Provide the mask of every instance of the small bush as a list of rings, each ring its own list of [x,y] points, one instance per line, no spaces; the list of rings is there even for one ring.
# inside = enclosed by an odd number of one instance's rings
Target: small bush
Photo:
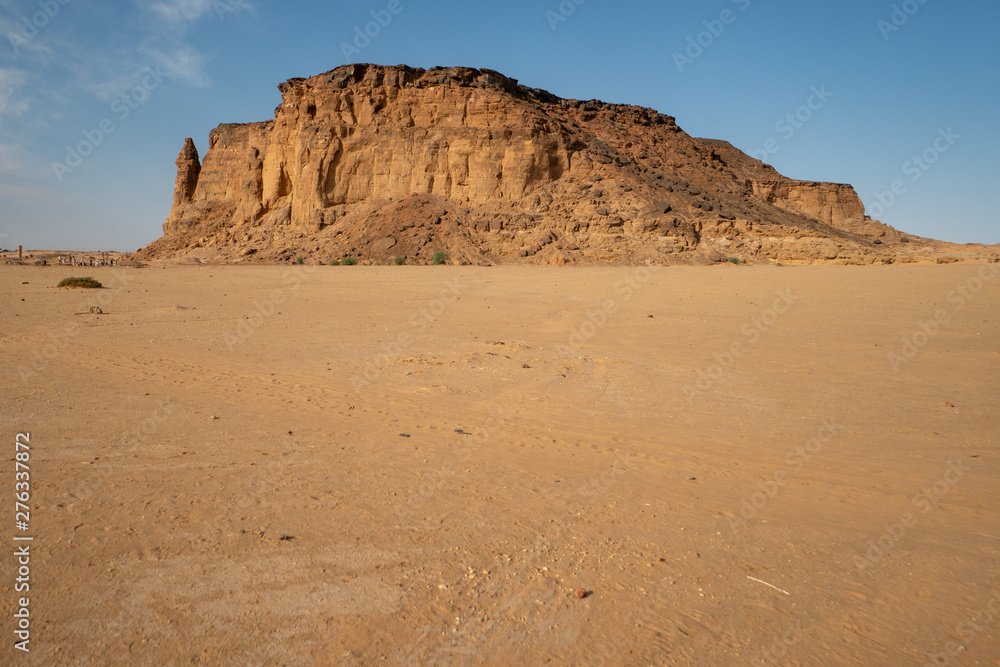
[[[404,265],[406,261],[406,257],[401,255],[394,257],[394,262],[396,266]]]
[[[432,265],[441,265],[445,263],[447,257],[445,252],[440,250],[434,252],[432,256]]]
[[[298,256],[295,260],[295,264],[299,265],[303,265],[305,262],[305,258],[301,256]]]
[[[330,259],[329,265],[332,266],[338,266],[340,265],[340,261],[335,259],[331,260]]]
[[[98,281],[90,277],[69,277],[62,280],[58,285],[58,287],[97,289],[103,288],[103,285]]]
[[[735,264],[739,264],[741,260],[737,257],[728,257],[727,260],[730,263]]]
[[[352,266],[357,264],[358,262],[357,258],[351,257],[346,257],[341,260],[342,265]]]

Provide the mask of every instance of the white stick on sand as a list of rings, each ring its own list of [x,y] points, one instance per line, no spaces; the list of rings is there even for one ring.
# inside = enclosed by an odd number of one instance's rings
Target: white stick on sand
[[[761,583],[787,595],[790,595],[790,593],[771,584],[767,582],[761,580],[747,574],[747,578],[757,582]]]

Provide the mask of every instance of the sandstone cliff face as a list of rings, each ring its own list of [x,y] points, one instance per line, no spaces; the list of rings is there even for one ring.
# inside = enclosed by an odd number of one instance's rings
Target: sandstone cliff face
[[[786,210],[796,212],[836,227],[864,219],[864,206],[851,186],[842,184],[796,181],[786,179],[773,181],[752,181],[753,195]]]
[[[162,238],[137,254],[142,258],[192,255],[227,260],[280,261],[302,256],[318,262],[350,254],[380,264],[399,254],[424,262],[434,250],[446,250],[454,261],[473,263],[608,261],[661,263],[716,260],[733,255],[747,260],[872,262],[893,260],[887,244],[904,236],[865,217],[863,205],[850,186],[789,180],[724,142],[694,138],[681,131],[672,118],[645,108],[561,99],[488,70],[349,65],[309,79],[294,78],[278,86],[283,98],[271,122],[220,126],[211,132],[203,164],[190,138],[179,155],[173,205]]]

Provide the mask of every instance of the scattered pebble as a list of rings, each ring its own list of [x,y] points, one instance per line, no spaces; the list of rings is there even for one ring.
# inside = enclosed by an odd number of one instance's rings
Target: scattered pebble
[[[953,408],[956,406],[952,403],[950,402],[946,402],[944,403],[945,407]]]
[[[581,599],[588,597],[590,593],[583,588],[579,587],[574,590],[573,594],[576,598]]]
[[[525,369],[529,369],[532,367],[526,363],[523,363],[521,367],[521,368]]]
[[[294,536],[289,535],[285,534],[283,534],[278,537],[279,542],[280,541],[289,541],[295,539]]]
[[[402,437],[407,438],[411,437],[410,434],[404,433],[400,433],[399,436]]]
[[[215,415],[211,415],[210,418],[213,420],[218,420],[219,418],[219,417]]]

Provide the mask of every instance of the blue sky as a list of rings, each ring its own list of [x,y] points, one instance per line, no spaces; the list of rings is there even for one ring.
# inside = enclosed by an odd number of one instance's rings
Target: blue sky
[[[873,216],[906,232],[958,242],[1000,243],[1000,190],[998,179],[1000,84],[1000,4],[993,0],[844,0],[837,2],[714,0],[707,2],[610,2],[606,0],[509,0],[505,2],[398,0],[398,14],[386,14],[391,0],[269,3],[262,0],[163,0],[147,2],[84,0],[0,0],[0,246],[133,250],[157,238],[170,207],[177,154],[188,135],[204,155],[209,131],[219,123],[268,120],[281,99],[275,85],[291,77],[314,75],[348,62],[491,68],[561,96],[649,106],[672,116],[691,135],[723,139],[768,161],[787,177],[853,183]],[[392,17],[363,48],[345,55],[344,49],[374,16]],[[67,148],[82,143],[88,155],[68,155]]]

